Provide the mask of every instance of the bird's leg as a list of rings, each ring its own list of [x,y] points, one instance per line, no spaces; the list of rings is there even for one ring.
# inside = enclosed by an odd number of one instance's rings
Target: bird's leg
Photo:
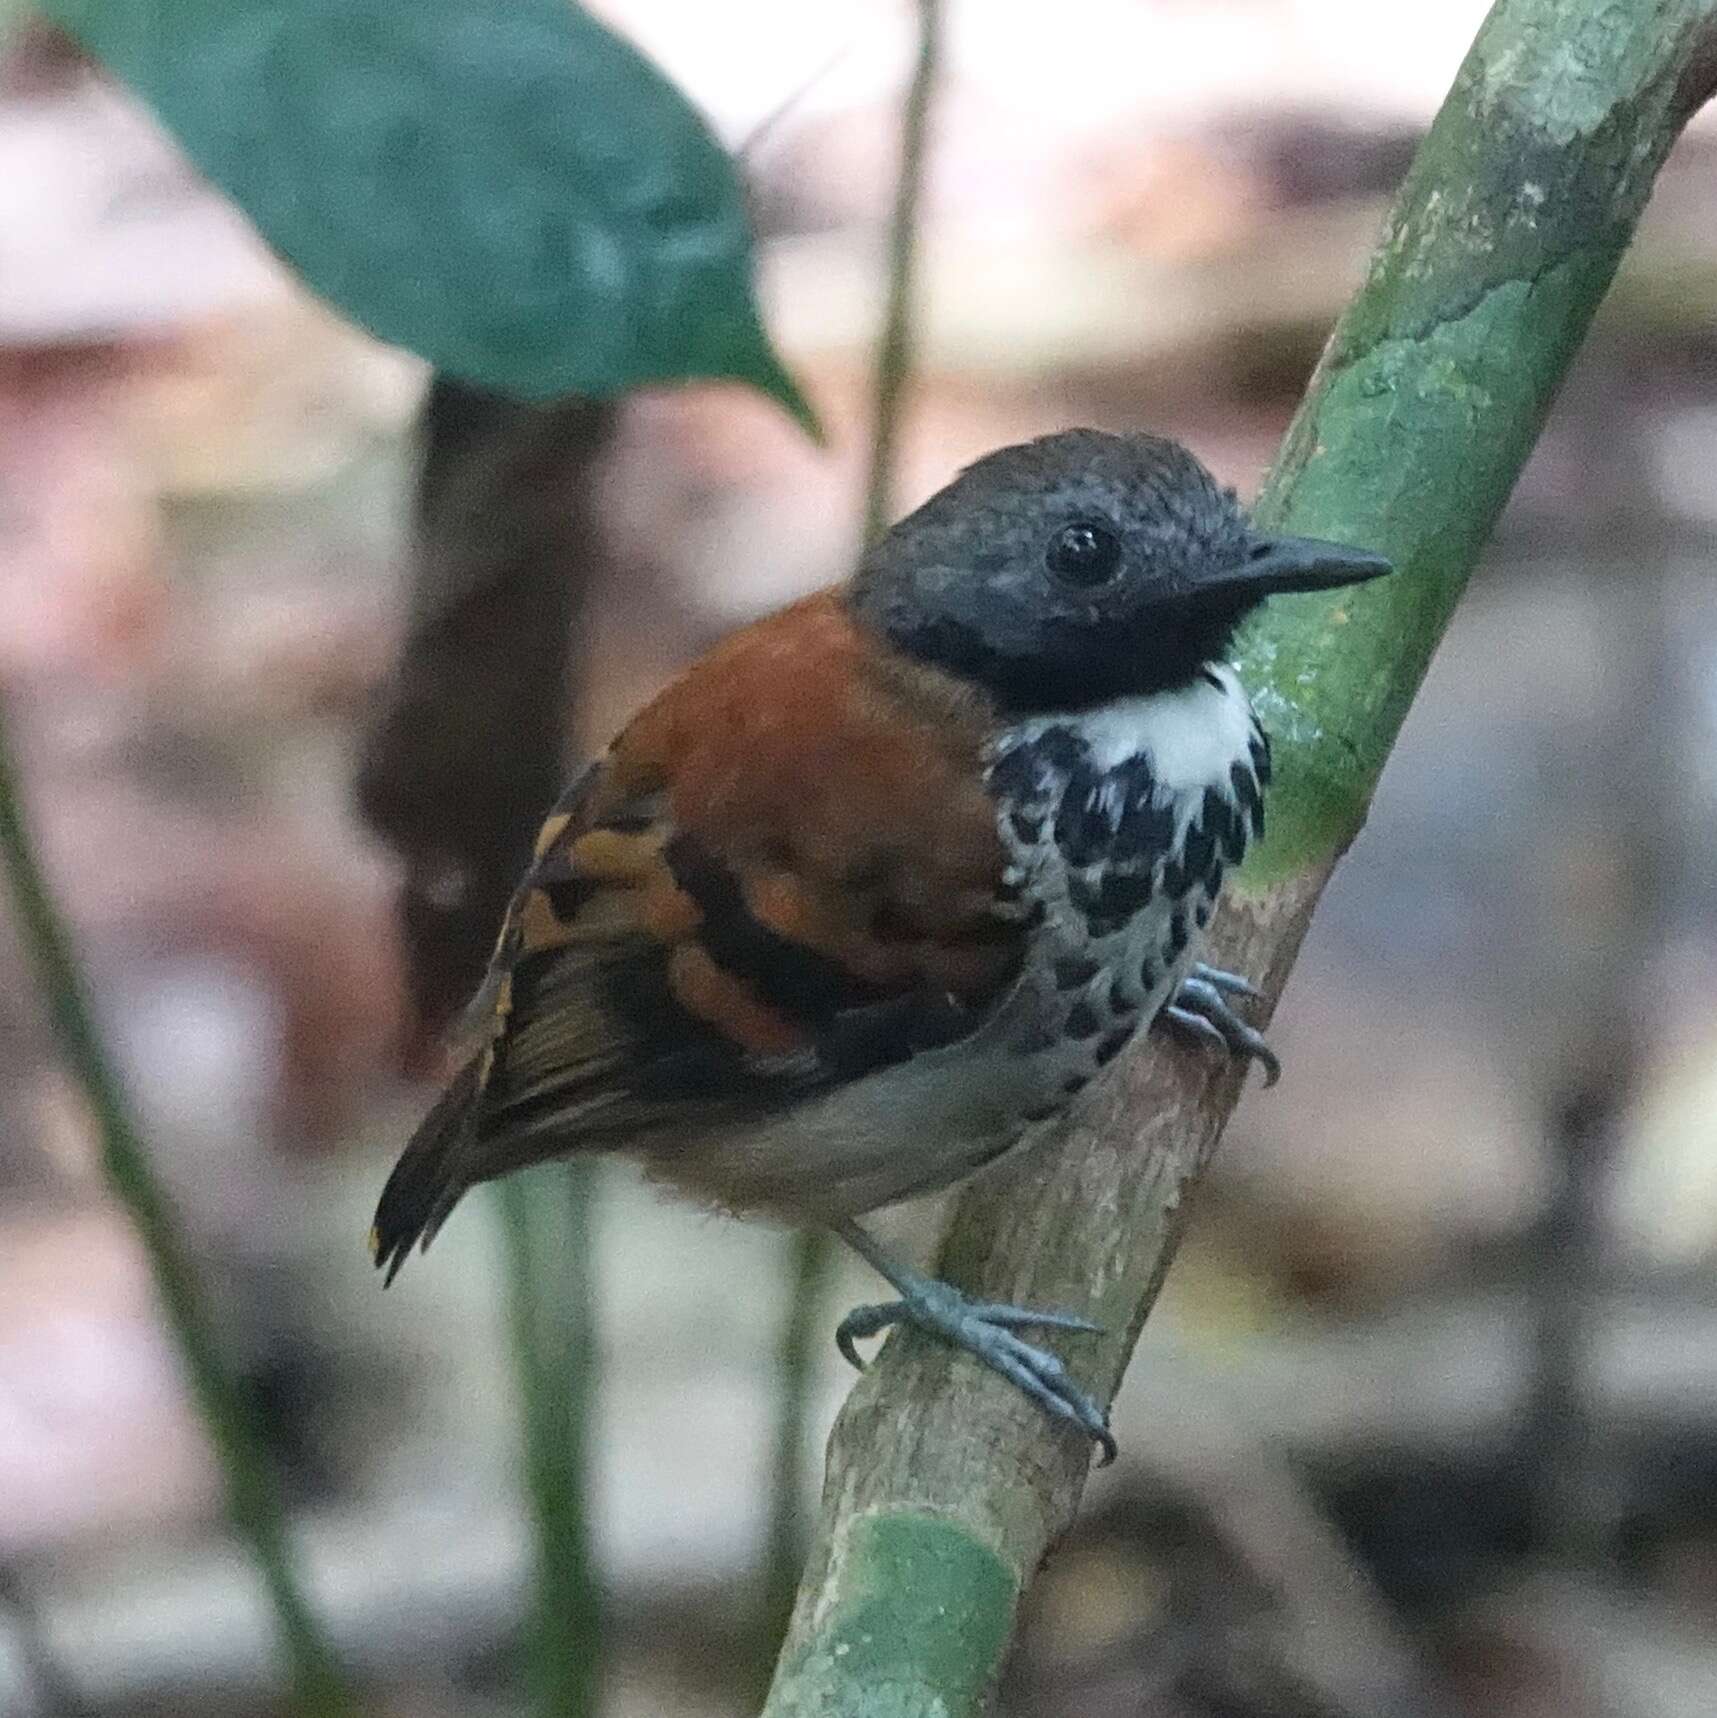
[[[1243,977],[1198,963],[1194,965],[1167,1006],[1157,1016],[1162,1025],[1196,1041],[1217,1047],[1227,1055],[1257,1062],[1265,1069],[1267,1087],[1275,1084],[1281,1074],[1281,1064],[1262,1034],[1239,1015],[1229,999],[1234,996],[1256,1001],[1261,993]]]
[[[910,1323],[973,1355],[1010,1380],[1053,1417],[1076,1425],[1101,1447],[1103,1466],[1114,1460],[1116,1448],[1103,1408],[1071,1379],[1058,1355],[1020,1339],[1015,1331],[1029,1327],[1095,1333],[1102,1327],[1080,1316],[972,1300],[954,1286],[901,1265],[853,1220],[834,1224],[835,1233],[896,1288],[898,1301],[857,1307],[841,1322],[835,1338],[842,1353],[855,1367],[864,1368],[854,1344],[899,1323]]]

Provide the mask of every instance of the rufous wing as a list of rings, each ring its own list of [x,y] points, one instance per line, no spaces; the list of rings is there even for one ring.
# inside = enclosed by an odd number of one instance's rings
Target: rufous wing
[[[763,1114],[973,1031],[1019,970],[1028,914],[1006,885],[993,805],[981,780],[990,711],[956,681],[894,659],[859,632],[834,593],[800,603],[719,645],[642,712],[544,822],[532,866],[511,903],[482,996],[478,1050],[402,1156],[380,1206],[372,1247],[391,1274],[416,1240],[428,1237],[467,1186],[545,1157]]]

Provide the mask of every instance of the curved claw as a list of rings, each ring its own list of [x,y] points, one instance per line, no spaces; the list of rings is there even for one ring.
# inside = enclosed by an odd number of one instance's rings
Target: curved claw
[[[1226,1052],[1228,1045],[1224,1034],[1202,1013],[1172,1002],[1162,1010],[1161,1018],[1167,1023],[1191,1037]]]
[[[1244,1022],[1235,1022],[1229,1042],[1230,1052],[1257,1062],[1264,1069],[1266,1090],[1272,1087],[1280,1080],[1282,1070],[1281,1062],[1261,1032]]]
[[[1260,995],[1252,986],[1235,975],[1199,965],[1183,980],[1172,1002],[1161,1011],[1164,1023],[1206,1044],[1220,1046],[1227,1055],[1258,1062],[1264,1070],[1266,1088],[1275,1085],[1281,1076],[1281,1063],[1262,1034],[1235,1012],[1228,1000],[1228,994]]]
[[[1099,1466],[1111,1465],[1118,1453],[1118,1446],[1109,1428],[1106,1415],[1095,1399],[1072,1382],[1058,1356],[1009,1336],[1006,1343],[980,1354],[986,1363],[1006,1377],[1055,1418],[1067,1420],[1081,1428],[1100,1448]]]
[[[894,1302],[860,1305],[847,1314],[836,1329],[835,1338],[838,1350],[856,1371],[866,1371],[866,1362],[856,1349],[856,1342],[875,1336],[906,1316],[904,1302]]]
[[[910,1283],[900,1301],[858,1306],[840,1322],[835,1341],[844,1358],[862,1372],[865,1365],[854,1344],[897,1323],[908,1322],[975,1356],[1012,1382],[1053,1417],[1077,1426],[1100,1447],[1100,1466],[1113,1462],[1118,1451],[1101,1405],[1071,1379],[1062,1360],[1050,1351],[1027,1342],[1013,1332],[1030,1327],[1097,1334],[1103,1327],[1081,1316],[996,1303],[974,1303],[950,1285],[931,1279]]]

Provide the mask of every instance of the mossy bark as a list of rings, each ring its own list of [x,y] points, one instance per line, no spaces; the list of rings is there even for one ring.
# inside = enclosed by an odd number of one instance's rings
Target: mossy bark
[[[1271,835],[1213,927],[1214,957],[1279,994],[1329,872],[1361,823],[1375,782],[1430,659],[1683,124],[1717,84],[1717,0],[1498,0],[1400,192],[1366,284],[1336,329],[1258,505],[1267,524],[1378,548],[1395,559],[1397,576],[1353,591],[1279,602],[1245,640],[1241,669],[1277,742]],[[909,1332],[895,1337],[849,1398],[832,1436],[819,1534],[765,1717],[957,1718],[982,1711],[1007,1648],[1021,1592],[1076,1509],[1091,1458],[1085,1439],[1053,1425],[1015,1389],[968,1358]],[[1090,1311],[1107,1333],[1062,1341],[1076,1375],[1105,1391],[1116,1386],[1178,1243],[1184,1205],[1238,1096],[1240,1075],[1154,1046],[1134,1053],[1074,1119],[1063,1140],[981,1180],[961,1197],[943,1253],[946,1273],[984,1297]]]

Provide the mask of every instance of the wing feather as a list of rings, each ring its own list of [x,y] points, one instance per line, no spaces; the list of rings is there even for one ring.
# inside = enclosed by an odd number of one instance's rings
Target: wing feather
[[[423,1153],[415,1159],[413,1209],[442,1214],[465,1187],[543,1157],[768,1113],[973,1031],[1019,971],[1029,916],[1007,885],[993,806],[982,784],[982,748],[991,712],[951,678],[877,658],[835,597],[824,595],[758,624],[720,646],[644,711],[550,813],[502,929],[481,998],[478,1048],[463,1075],[459,1126],[437,1110],[441,1190],[428,1199]],[[426,1226],[378,1223],[387,1256],[396,1260]]]

